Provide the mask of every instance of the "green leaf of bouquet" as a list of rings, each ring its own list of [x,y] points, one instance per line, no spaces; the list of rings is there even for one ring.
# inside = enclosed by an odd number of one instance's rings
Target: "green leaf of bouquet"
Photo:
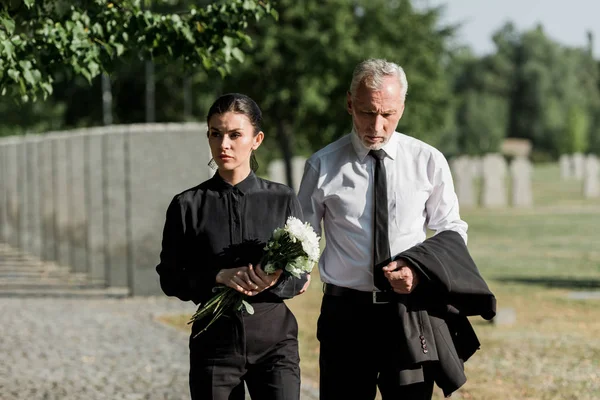
[[[247,313],[251,315],[255,314],[254,313],[254,309],[252,305],[246,301],[244,300],[242,300],[242,304],[245,308]]]

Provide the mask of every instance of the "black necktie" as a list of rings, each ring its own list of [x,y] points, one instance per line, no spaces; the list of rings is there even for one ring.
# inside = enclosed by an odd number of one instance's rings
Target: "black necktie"
[[[387,290],[391,289],[389,282],[383,273],[382,268],[388,264],[391,260],[388,232],[388,210],[387,189],[386,170],[384,164],[385,151],[381,150],[372,150],[368,153],[375,158],[375,165],[374,180],[375,184],[374,193],[374,259],[373,266],[374,286],[380,290]]]

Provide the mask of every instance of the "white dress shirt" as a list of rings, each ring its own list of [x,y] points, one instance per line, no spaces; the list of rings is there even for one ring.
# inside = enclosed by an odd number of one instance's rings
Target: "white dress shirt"
[[[322,220],[327,244],[319,261],[320,276],[323,282],[364,291],[374,291],[372,270],[373,258],[374,160],[355,134],[350,133],[317,152],[307,160],[298,196],[306,219],[320,235]],[[393,257],[399,253],[425,240],[427,227],[437,233],[446,230],[456,231],[467,241],[467,224],[460,218],[458,201],[447,161],[437,149],[415,138],[394,131],[388,142],[382,148],[386,154],[384,161],[386,169],[389,212],[389,229],[390,253]]]

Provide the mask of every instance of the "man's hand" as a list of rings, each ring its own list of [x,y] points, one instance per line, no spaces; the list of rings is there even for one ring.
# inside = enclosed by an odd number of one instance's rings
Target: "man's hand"
[[[255,268],[250,264],[246,267],[222,269],[216,276],[216,282],[232,288],[248,296],[253,296],[274,285],[279,278],[282,272],[281,269],[269,275],[262,270],[259,265]]]
[[[414,269],[403,260],[399,259],[388,264],[387,266],[383,267],[384,275],[388,280],[394,291],[399,294],[408,294],[413,291],[419,282],[419,278]]]
[[[311,273],[307,274],[307,280],[305,284],[304,284],[302,288],[298,293],[298,295],[305,293],[309,286],[311,281]]]

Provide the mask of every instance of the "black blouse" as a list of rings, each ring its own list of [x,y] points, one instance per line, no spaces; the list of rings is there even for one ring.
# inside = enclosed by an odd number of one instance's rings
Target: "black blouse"
[[[168,296],[175,296],[185,301],[191,300],[198,304],[211,297],[217,273],[222,269],[258,264],[264,252],[263,248],[275,229],[283,226],[290,215],[303,220],[301,208],[293,190],[287,186],[261,179],[252,172],[246,179],[234,186],[223,180],[218,173],[208,180],[175,196],[168,207],[163,235],[160,262],[156,269],[160,277],[161,288]],[[256,296],[250,297],[249,301],[279,301],[283,298],[290,298],[296,295],[306,281],[306,277],[299,279],[282,275],[279,282],[271,288]]]

